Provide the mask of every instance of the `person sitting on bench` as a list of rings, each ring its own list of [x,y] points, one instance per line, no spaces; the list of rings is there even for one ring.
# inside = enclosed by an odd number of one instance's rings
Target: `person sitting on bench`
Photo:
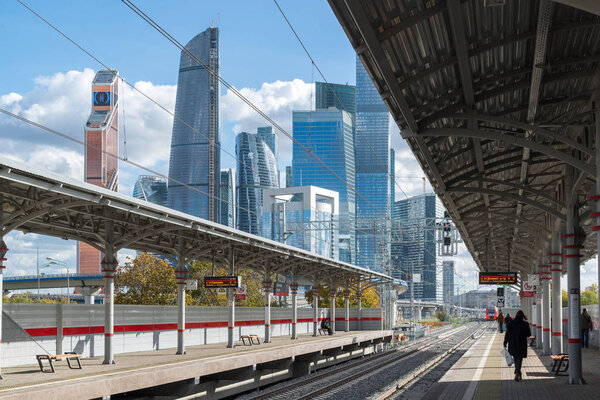
[[[327,331],[329,335],[333,335],[333,331],[330,318],[326,318],[322,320],[321,325],[321,329],[327,330]]]

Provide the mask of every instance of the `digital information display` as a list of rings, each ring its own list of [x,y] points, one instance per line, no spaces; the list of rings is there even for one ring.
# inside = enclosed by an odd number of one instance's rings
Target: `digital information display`
[[[93,95],[93,101],[95,106],[110,106],[110,92],[94,92]]]
[[[517,272],[479,272],[479,284],[483,285],[486,284],[494,285],[503,284],[517,284]]]
[[[204,276],[204,284],[205,288],[239,288],[241,280],[239,276],[228,276],[220,277]]]

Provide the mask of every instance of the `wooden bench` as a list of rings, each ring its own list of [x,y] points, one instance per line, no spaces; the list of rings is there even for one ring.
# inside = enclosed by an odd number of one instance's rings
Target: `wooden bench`
[[[529,339],[529,345],[530,347],[534,347],[535,345],[536,336],[531,336],[527,339]]]
[[[553,363],[551,371],[555,371],[555,375],[568,375],[566,374],[561,374],[561,372],[565,372],[568,370],[569,362],[569,358],[568,354],[564,353],[560,353],[560,354],[550,356],[553,361]],[[560,368],[564,366],[563,370]]]
[[[251,346],[255,344],[259,345],[260,343],[259,336],[257,335],[242,335],[241,338],[243,342],[244,346]]]
[[[55,373],[54,361],[65,359],[67,360],[67,363],[70,369],[82,369],[80,358],[83,355],[72,352],[65,352],[64,354],[54,355],[47,355],[45,354],[36,356],[41,372],[50,372]],[[42,360],[47,360],[50,366],[50,370],[45,370],[43,365]],[[77,366],[73,366],[71,363],[73,360],[77,362]]]
[[[319,335],[325,335],[325,336],[329,335],[329,330],[324,328],[319,328],[318,331],[319,331]]]

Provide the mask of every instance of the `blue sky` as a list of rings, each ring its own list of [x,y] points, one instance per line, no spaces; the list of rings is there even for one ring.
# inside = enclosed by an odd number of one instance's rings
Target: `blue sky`
[[[220,30],[220,57],[221,75],[286,129],[291,129],[291,110],[311,107],[313,82],[321,79],[290,30],[273,1],[172,1],[146,1],[135,3],[183,44],[215,22]],[[94,74],[101,66],[50,28],[15,0],[0,1],[0,34],[3,38],[0,71],[0,106],[81,139],[85,122],[90,111],[90,84]],[[26,0],[28,5],[133,84],[170,110],[174,107],[180,53],[178,49],[153,29],[120,1],[58,1]],[[354,84],[355,80],[355,54],[337,20],[325,0],[279,0],[280,4],[326,77],[330,82]],[[161,173],[167,174],[172,118],[129,89],[122,92],[120,101],[125,107],[129,158]],[[4,141],[6,155],[81,179],[83,175],[83,148],[0,116],[0,136]],[[75,266],[74,243],[15,233],[10,236],[14,269],[7,274],[33,273],[35,269],[35,247],[39,245],[42,256],[62,259]],[[221,87],[221,132],[223,149],[233,153],[235,134],[242,130],[251,131],[267,123]],[[423,173],[395,127],[391,127],[391,142],[396,151],[396,176],[404,191],[410,195],[421,194]],[[460,256],[455,259],[461,277],[457,282],[467,282],[469,288],[475,287],[474,263],[463,245]],[[120,192],[130,195],[136,177],[144,172],[121,163]],[[280,137],[280,170],[291,161],[291,144]],[[235,159],[223,153],[222,167],[235,167]],[[405,197],[397,188],[396,200]]]

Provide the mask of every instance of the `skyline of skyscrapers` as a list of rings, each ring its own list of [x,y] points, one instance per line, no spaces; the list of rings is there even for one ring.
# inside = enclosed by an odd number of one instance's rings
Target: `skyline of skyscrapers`
[[[97,72],[92,83],[92,109],[84,130],[85,145],[84,162],[84,177],[85,181],[107,189],[117,191],[118,187],[118,177],[119,161],[117,157],[113,156],[119,154],[119,123],[118,100],[119,88],[118,71],[103,69]],[[81,273],[96,273],[100,272],[101,252],[95,248],[85,243],[78,242],[77,249],[77,271]]]
[[[237,176],[236,194],[237,214],[236,218],[237,228],[246,232],[258,235],[261,231],[260,225],[261,221],[262,193],[264,189],[279,188],[279,175],[277,161],[268,143],[262,139],[262,135],[245,132],[241,132],[236,138]]]
[[[168,204],[172,208],[208,220],[219,222],[220,212],[220,179],[221,173],[220,160],[219,103],[219,83],[216,77],[184,52],[181,52],[175,111],[173,126],[169,167]],[[212,27],[196,36],[187,43],[185,47],[211,70],[219,74],[219,28]],[[188,185],[198,190],[189,189]],[[177,182],[182,182],[185,186]]]
[[[356,251],[357,255],[356,264],[361,267],[373,269],[377,267],[377,263],[385,261],[377,257],[390,252],[390,248],[379,249],[373,226],[376,219],[383,220],[389,216],[391,211],[390,198],[390,172],[389,111],[357,55],[356,60],[356,123],[355,146],[356,170],[356,189],[359,194],[356,199]]]
[[[442,301],[441,268],[438,272],[436,250],[435,234],[436,224],[436,194],[428,193],[396,201],[393,220],[396,228],[394,240],[391,244],[391,253],[393,276],[408,282],[416,276],[420,278],[414,280],[414,298],[423,300]],[[410,284],[407,292],[403,293],[402,298],[410,298]]]
[[[443,275],[443,300],[444,304],[453,304],[454,300],[454,261],[442,261]]]
[[[346,111],[354,117],[356,110],[356,86],[322,82],[315,82],[315,110],[326,109],[333,107]]]
[[[354,262],[355,254],[354,226],[355,214],[355,192],[348,187],[355,187],[355,177],[354,152],[352,116],[345,111],[330,108],[313,111],[293,111],[293,135],[295,140],[310,150],[310,154],[303,150],[297,143],[293,143],[292,172],[292,180],[293,186],[306,186],[311,185],[334,191],[339,193],[340,211],[339,244],[339,259],[346,262]],[[312,157],[311,153],[315,155],[349,185],[347,185]]]

